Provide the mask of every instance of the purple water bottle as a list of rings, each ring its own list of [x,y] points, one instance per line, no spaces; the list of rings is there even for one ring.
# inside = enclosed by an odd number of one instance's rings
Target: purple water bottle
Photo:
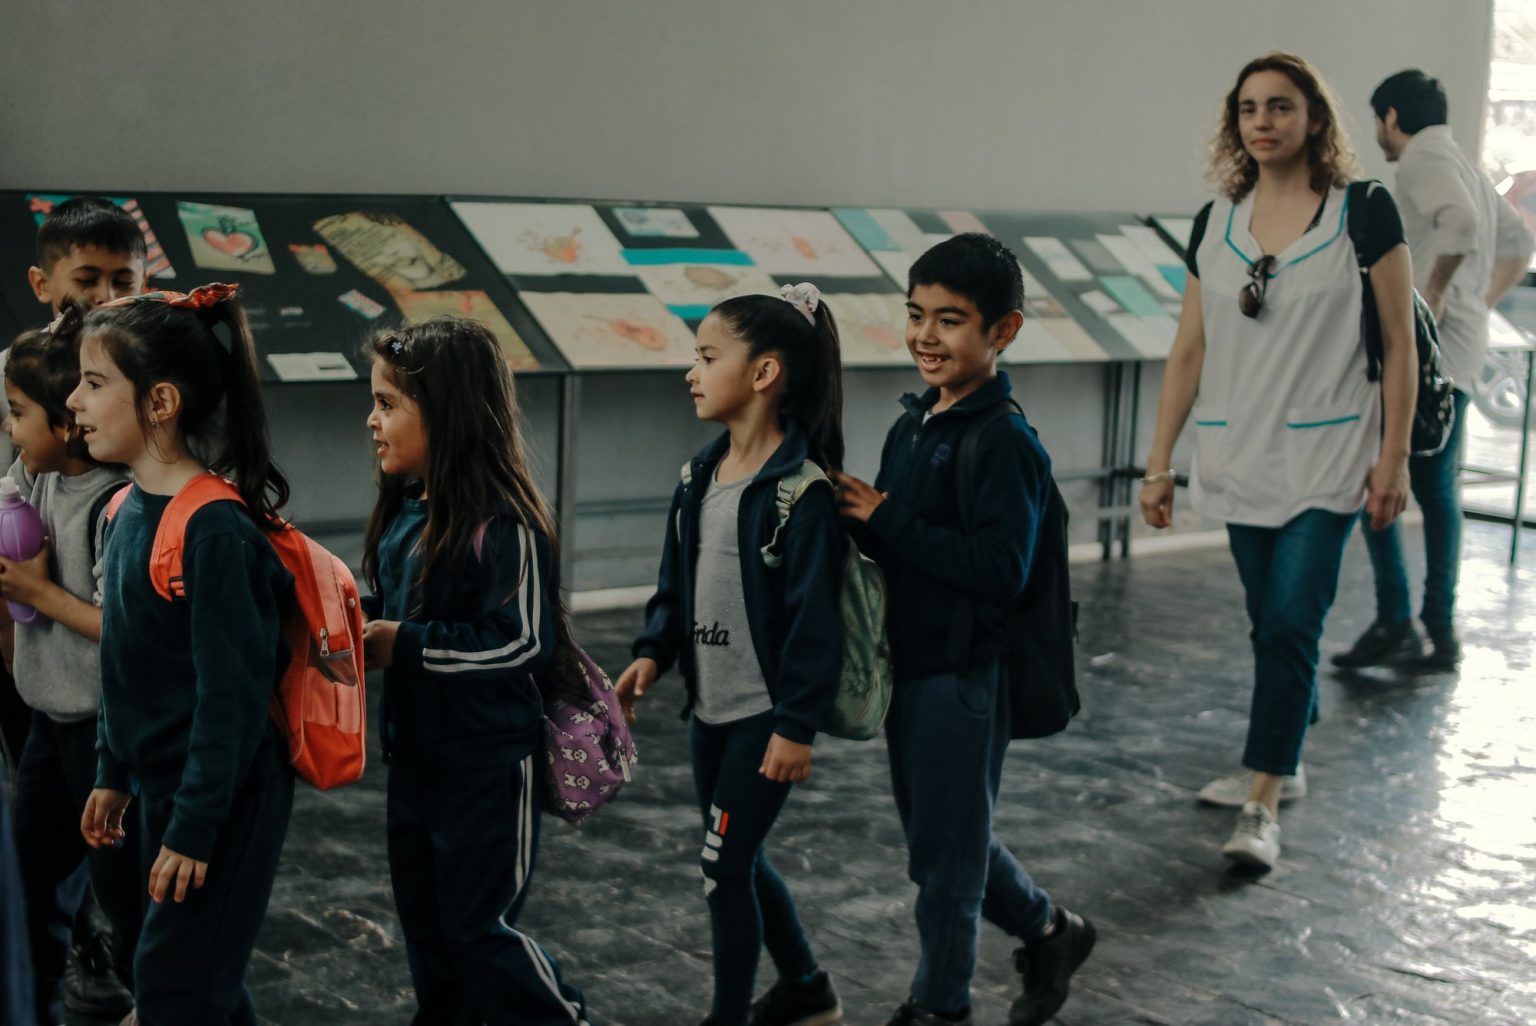
[[[0,478],[0,554],[13,561],[24,561],[35,557],[41,548],[46,532],[41,518],[36,509],[21,496],[20,489],[11,477]],[[14,621],[18,623],[31,623],[39,616],[32,606],[7,600],[7,605]]]

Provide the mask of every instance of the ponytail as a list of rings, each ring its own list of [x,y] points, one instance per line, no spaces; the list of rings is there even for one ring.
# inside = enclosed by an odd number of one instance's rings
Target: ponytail
[[[254,342],[242,307],[235,298],[236,285],[207,285],[187,293],[153,292],[107,303],[86,315],[81,334],[97,341],[133,386],[141,429],[149,437],[143,401],[157,383],[175,385],[182,401],[177,427],[187,448],[212,471],[232,481],[255,523],[269,528],[289,498],[289,483],[273,461],[256,362]]]
[[[839,335],[835,319],[828,305],[816,298],[813,309],[804,301],[761,295],[751,295],[725,300],[713,309],[729,333],[747,343],[750,358],[776,352],[785,368],[785,385],[780,395],[780,416],[796,425],[806,438],[810,459],[826,470],[841,470],[844,454],[842,423],[843,387]]]
[[[279,520],[278,512],[290,499],[290,484],[273,460],[267,416],[262,395],[254,341],[243,307],[232,299],[214,305],[200,312],[200,318],[213,340],[215,361],[223,364],[224,389],[223,408],[209,420],[221,437],[218,452],[208,460],[209,469],[232,480],[258,524]]]

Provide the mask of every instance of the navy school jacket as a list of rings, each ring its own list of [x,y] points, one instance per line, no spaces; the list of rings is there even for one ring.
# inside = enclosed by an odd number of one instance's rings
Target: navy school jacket
[[[886,578],[888,597],[887,625],[897,680],[908,680],[961,670],[1007,653],[1003,603],[1022,592],[1028,576],[1050,480],[1050,458],[1023,416],[1002,417],[987,428],[978,445],[972,529],[962,526],[955,464],[964,432],[975,417],[1012,394],[1008,375],[1000,370],[996,378],[925,423],[924,417],[938,400],[938,389],[900,398],[905,411],[888,433],[875,488],[888,493],[866,524],[853,532],[863,552],[879,563]]]
[[[523,527],[510,509],[500,510],[488,520],[480,549],[439,567],[418,587],[420,556],[416,547],[426,520],[427,502],[408,498],[381,538],[379,548],[379,594],[362,599],[367,617],[401,621],[390,667],[385,670],[381,720],[385,750],[392,760],[445,769],[487,767],[518,760],[535,750],[542,740],[543,705],[531,676],[547,663],[556,645],[558,583],[548,540],[535,530]],[[524,566],[531,545],[533,558]]]
[[[800,467],[807,456],[807,443],[799,430],[790,423],[784,441],[744,490],[740,500],[738,523],[744,597],[753,647],[774,705],[775,732],[793,742],[811,743],[835,695],[841,667],[843,637],[838,601],[845,543],[831,487],[811,486],[795,504],[783,538],[784,558],[780,568],[768,568],[759,550],[771,540],[777,521],[776,493],[778,479]],[[686,683],[688,697],[682,715],[689,716],[697,689],[692,634],[700,504],[717,466],[729,447],[729,435],[722,435],[693,458],[691,484],[678,486],[671,507],[656,593],[647,603],[645,629],[633,646],[633,656],[654,658],[663,673],[676,663]]]

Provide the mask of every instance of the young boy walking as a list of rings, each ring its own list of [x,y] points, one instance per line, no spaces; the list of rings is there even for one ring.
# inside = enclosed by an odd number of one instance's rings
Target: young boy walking
[[[894,795],[909,849],[908,874],[919,889],[915,912],[921,953],[908,1000],[899,1007],[889,1026],[970,1025],[970,982],[975,968],[979,916],[1023,942],[1014,957],[1024,992],[1011,1006],[1008,1026],[1037,1026],[1051,1018],[1067,999],[1070,977],[1094,947],[1095,930],[1087,920],[1056,905],[992,831],[992,817],[1011,731],[1004,604],[1022,592],[1029,574],[1051,478],[1049,457],[1023,415],[996,417],[980,429],[973,497],[964,504],[957,495],[957,459],[965,433],[1010,397],[1011,385],[996,363],[1022,325],[1023,283],[1016,257],[993,237],[970,232],[934,246],[913,265],[909,277],[906,341],[928,390],[901,398],[905,411],[888,433],[875,486],[845,474],[837,475],[841,507],[864,551],[882,565],[889,593],[888,627],[897,682],[886,728]]]

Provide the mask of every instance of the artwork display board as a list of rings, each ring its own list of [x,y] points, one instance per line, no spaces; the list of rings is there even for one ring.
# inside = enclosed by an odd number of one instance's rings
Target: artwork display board
[[[833,213],[889,276],[904,303],[909,268],[925,250],[963,232],[991,232],[976,214],[966,211],[906,210],[883,208],[834,208]],[[1021,364],[1104,362],[1111,357],[1021,262],[1026,297],[1024,322],[1014,342],[1003,354],[1004,363]],[[899,320],[903,354],[905,311]]]
[[[1175,334],[1184,281],[1184,265],[1157,232],[1129,213],[1046,213],[986,212],[978,215],[988,229],[1015,252],[1026,272],[1026,297],[1033,277],[1039,293],[1058,306],[1113,360],[1159,360],[1167,357]]]
[[[443,314],[477,318],[494,332],[514,372],[559,372],[566,367],[504,281],[441,198],[426,196],[219,195],[187,192],[109,196],[134,215],[146,235],[151,288],[183,290],[212,281],[236,282],[252,328],[263,379],[283,382],[367,378],[370,368],[359,347],[375,330]],[[0,297],[19,323],[43,323],[48,313],[35,299],[25,277],[34,260],[36,228],[53,204],[69,198],[69,193],[0,192]]]
[[[808,280],[818,285],[839,322],[845,366],[899,363],[907,360],[900,333],[902,301],[880,269],[831,214],[826,210],[702,205],[452,198],[449,203],[573,367],[583,369],[624,369],[685,366],[692,362],[697,326],[717,302],[743,294],[777,295],[781,286]]]
[[[1182,260],[1185,255],[1195,219],[1185,215],[1158,215],[1149,215],[1146,220],[1163,238],[1168,245]]]

